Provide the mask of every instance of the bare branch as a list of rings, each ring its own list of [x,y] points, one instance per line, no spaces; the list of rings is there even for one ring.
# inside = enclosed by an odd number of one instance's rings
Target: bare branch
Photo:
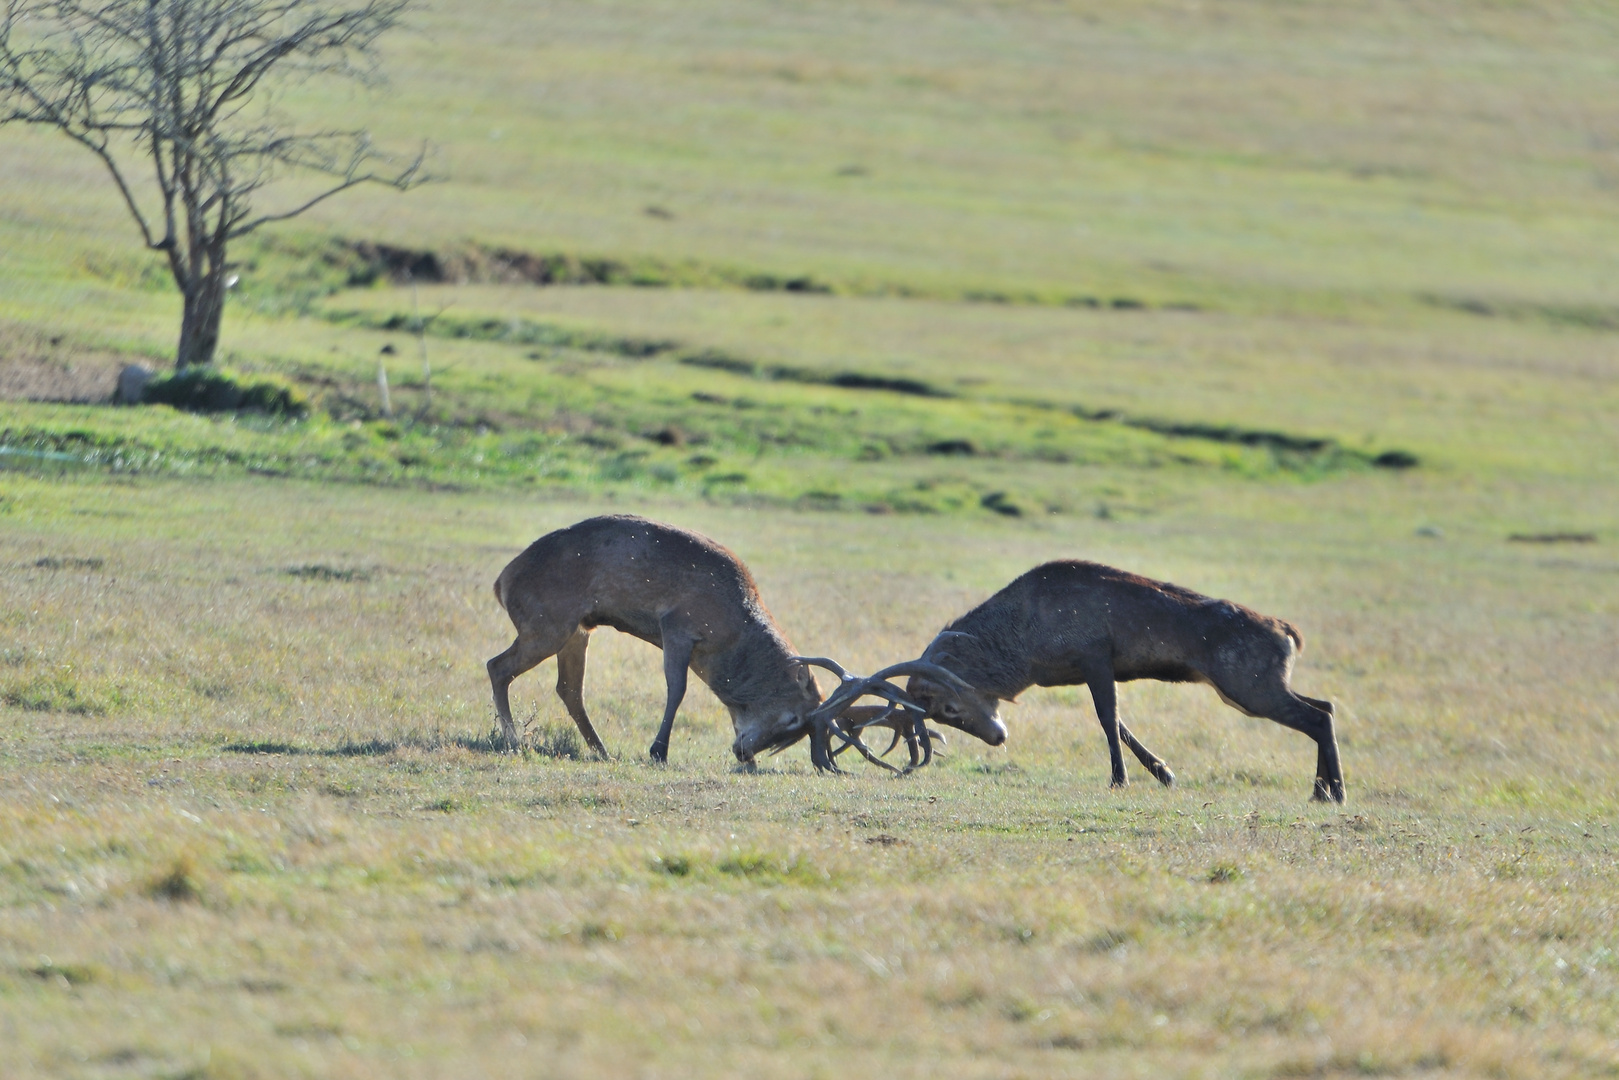
[[[0,0],[0,124],[15,122],[55,128],[96,154],[106,166],[147,247],[164,252],[186,301],[186,327],[196,324],[207,343],[197,355],[210,358],[223,296],[219,291],[229,241],[275,222],[287,220],[350,188],[373,182],[405,190],[423,181],[425,151],[401,167],[374,149],[364,132],[299,131],[271,110],[271,91],[289,81],[328,75],[368,83],[376,80],[376,41],[399,23],[413,0]],[[285,210],[255,214],[253,203],[262,190],[292,171],[335,177],[335,182]],[[149,159],[154,190],[143,192],[133,181],[132,160]],[[153,201],[161,208],[161,236],[154,224]],[[182,330],[181,364],[188,355]]]
[[[404,191],[422,182],[421,177],[426,155],[424,151],[399,173],[390,176],[369,172],[346,177],[342,182],[320,193],[303,203],[287,211],[262,215],[230,229],[229,236],[233,238],[245,235],[267,224],[298,216],[327,199],[353,187],[368,183],[380,184]]]

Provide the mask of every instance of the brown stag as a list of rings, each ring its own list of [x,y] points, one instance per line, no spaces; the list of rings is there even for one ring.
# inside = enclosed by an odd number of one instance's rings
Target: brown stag
[[[1213,599],[1181,587],[1091,562],[1055,561],[1032,569],[939,633],[921,658],[953,672],[976,689],[944,692],[924,673],[912,677],[905,692],[939,723],[972,731],[997,717],[1000,700],[1011,700],[1029,686],[1087,685],[1109,746],[1113,787],[1127,784],[1121,741],[1165,787],[1174,784],[1173,772],[1118,720],[1115,683],[1141,679],[1209,683],[1224,701],[1250,716],[1269,719],[1312,737],[1318,749],[1313,798],[1343,802],[1345,794],[1330,702],[1298,695],[1288,686],[1293,665],[1304,644],[1293,625],[1226,600]]]
[[[556,691],[590,749],[605,756],[606,750],[585,709],[582,692],[589,635],[597,626],[608,626],[662,648],[667,695],[662,722],[648,752],[655,762],[666,761],[674,718],[686,691],[688,670],[695,672],[731,712],[735,734],[733,753],[747,765],[762,751],[778,751],[809,735],[815,767],[836,772],[830,740],[872,756],[860,740],[859,726],[839,727],[838,718],[865,695],[879,696],[901,707],[909,704],[888,678],[925,675],[945,701],[970,690],[947,670],[919,661],[896,665],[867,678],[846,676],[834,663],[798,658],[763,603],[749,571],[732,552],[700,534],[635,516],[615,515],[589,519],[541,537],[508,564],[494,583],[495,596],[518,630],[515,642],[487,664],[503,738],[510,749],[519,742],[509,705],[509,685],[518,676],[555,655],[558,669]],[[808,666],[813,662],[837,669],[842,684],[825,702]]]

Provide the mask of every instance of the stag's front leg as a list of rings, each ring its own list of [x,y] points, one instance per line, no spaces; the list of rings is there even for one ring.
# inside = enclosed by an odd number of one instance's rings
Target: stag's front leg
[[[1116,691],[1111,662],[1092,666],[1088,684],[1100,723],[1108,741],[1111,767],[1111,786],[1116,788],[1128,785],[1121,745],[1120,726],[1117,715]]]
[[[666,706],[659,730],[649,750],[652,761],[666,763],[675,715],[683,699],[687,685],[688,670],[695,642],[689,635],[666,626],[663,635],[663,662],[667,691]]]

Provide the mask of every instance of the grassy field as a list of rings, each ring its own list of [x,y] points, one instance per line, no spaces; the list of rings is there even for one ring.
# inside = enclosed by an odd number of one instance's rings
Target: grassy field
[[[661,695],[655,651],[602,632],[586,689],[614,762],[491,754],[484,659],[511,633],[487,596],[489,577],[528,536],[602,507],[466,494],[417,495],[286,482],[7,481],[4,765],[14,794],[3,810],[4,1071],[9,1075],[371,1075],[679,1073],[798,1075],[867,1066],[906,1075],[1595,1075],[1616,1068],[1614,594],[1612,553],[1546,551],[1461,527],[1437,540],[1389,529],[1451,499],[1445,485],[1368,478],[1253,497],[1216,492],[1140,521],[935,519],[636,504],[735,543],[800,648],[829,651],[862,668],[915,652],[943,620],[1038,558],[1080,552],[1239,597],[1297,621],[1312,639],[1296,683],[1340,703],[1351,803],[1343,810],[1308,805],[1309,743],[1194,690],[1143,683],[1122,691],[1130,722],[1182,777],[1178,788],[1107,791],[1105,750],[1082,690],[1033,691],[1008,713],[1014,737],[1003,751],[963,745],[916,778],[815,778],[800,747],[751,776],[727,765],[728,722],[706,690],[690,695],[667,769],[644,763]],[[545,670],[519,685],[517,710],[551,743],[564,719]]]
[[[1619,1076],[1619,376],[1618,19],[1608,5],[1431,3],[515,4],[428,5],[393,43],[385,95],[300,87],[286,104],[333,123],[357,117],[399,149],[432,139],[443,182],[403,197],[360,192],[243,251],[222,350],[231,367],[291,380],[312,406],[298,419],[100,404],[120,364],[171,352],[179,304],[130,237],[110,187],[66,141],[0,128],[0,1004],[0,1074],[10,1077],[825,1076]],[[1308,640],[1294,685],[1338,704],[1349,804],[1310,805],[1310,742],[1188,686],[1128,684],[1121,709],[1181,780],[1108,791],[1105,743],[1083,688],[1033,690],[1008,708],[1005,748],[964,744],[917,776],[815,777],[801,745],[749,775],[733,771],[725,710],[694,685],[665,768],[644,759],[663,700],[657,652],[608,630],[597,634],[585,693],[612,760],[577,757],[546,665],[513,687],[531,748],[495,754],[485,661],[512,638],[488,584],[528,540],[590,514],[628,509],[701,530],[741,555],[794,644],[865,670],[916,654],[939,626],[1043,558],[1092,557],[1293,620]],[[412,289],[376,252],[382,243],[438,266]]]

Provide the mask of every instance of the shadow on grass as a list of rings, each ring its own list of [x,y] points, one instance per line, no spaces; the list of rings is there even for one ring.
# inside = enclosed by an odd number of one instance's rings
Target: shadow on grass
[[[361,742],[345,741],[334,747],[307,747],[279,741],[251,741],[226,744],[221,748],[226,752],[235,754],[340,757],[368,757],[385,756],[400,750],[441,751],[452,747],[475,753],[498,754],[508,753],[500,730],[495,728],[481,735],[462,734],[430,737],[410,736],[398,739],[373,739]],[[584,748],[572,727],[542,725],[530,731],[526,724],[522,739],[523,749],[544,757],[578,759],[584,757]]]
[[[263,741],[226,744],[222,749],[226,752],[244,754],[283,755],[297,755],[309,752],[287,743]]]
[[[227,744],[222,748],[225,752],[257,755],[320,756],[331,757],[384,756],[406,746],[413,746],[423,749],[437,749],[446,744],[441,740],[410,740],[398,741],[374,739],[363,742],[345,742],[330,748],[310,748],[282,742],[259,741]]]
[[[457,736],[451,740],[452,744],[462,749],[472,752],[497,754],[506,752],[504,738],[498,728],[490,731],[480,736]]]

